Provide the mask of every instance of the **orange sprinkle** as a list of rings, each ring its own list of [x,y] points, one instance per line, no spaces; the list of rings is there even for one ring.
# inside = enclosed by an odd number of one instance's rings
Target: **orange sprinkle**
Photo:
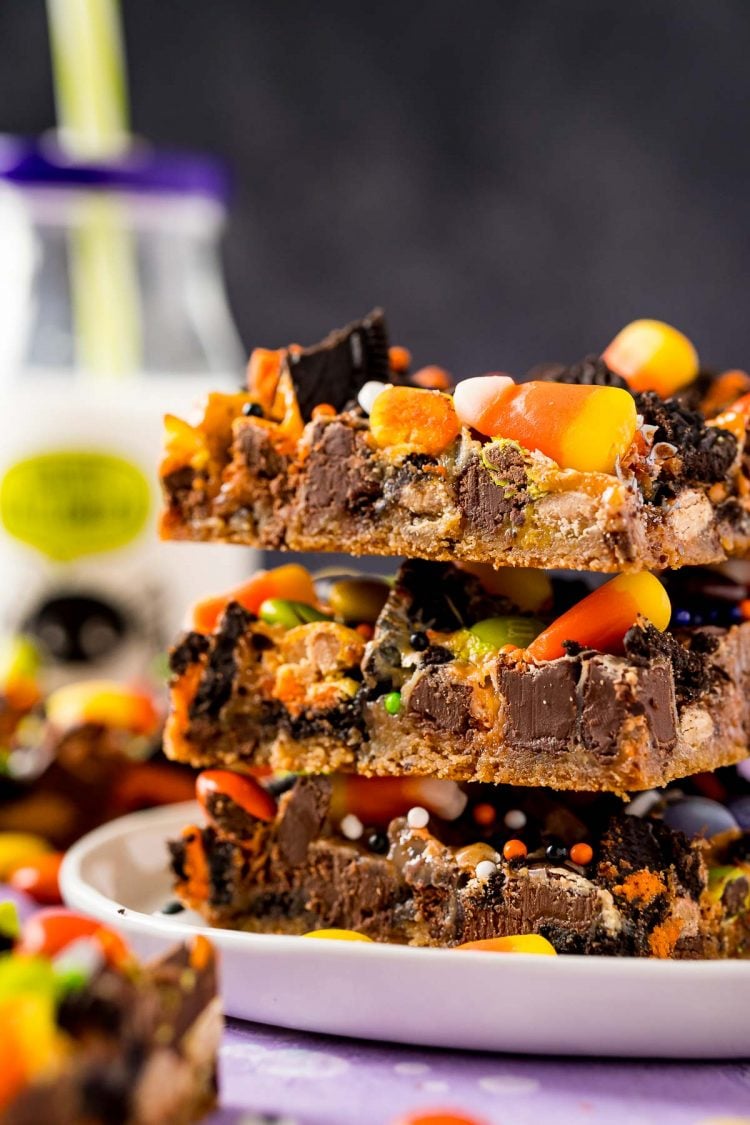
[[[475,806],[472,813],[474,821],[479,825],[488,827],[495,823],[496,817],[496,811],[494,807],[487,803],[480,803]]]
[[[510,839],[504,844],[503,851],[504,858],[509,861],[514,859],[525,858],[528,852],[526,845],[520,839]]]
[[[648,905],[660,894],[666,891],[665,884],[659,876],[647,869],[641,869],[626,877],[623,883],[614,887],[614,893],[621,895],[631,902],[637,901],[644,905]]]
[[[390,347],[388,352],[390,368],[395,372],[401,374],[407,373],[411,365],[412,357],[408,349],[402,346],[395,345]]]
[[[427,389],[446,390],[450,388],[453,384],[451,377],[443,368],[433,365],[429,365],[418,370],[410,377],[410,381],[417,386]]]
[[[588,865],[593,860],[593,849],[586,843],[579,843],[570,848],[570,859],[575,863],[582,866]]]
[[[198,971],[204,970],[210,962],[213,956],[213,948],[210,942],[202,935],[197,935],[194,940],[190,952],[190,961],[191,967]]]
[[[743,599],[739,604],[739,608],[742,615],[743,619],[750,620],[750,599]]]
[[[371,640],[374,635],[374,629],[372,625],[368,623],[361,623],[355,627],[355,632],[356,632],[367,641]]]
[[[649,946],[653,956],[659,958],[667,958],[671,956],[684,928],[684,924],[679,918],[671,917],[655,927],[649,939]]]
[[[336,416],[336,409],[330,404],[326,403],[322,403],[317,405],[313,408],[311,416],[314,421],[325,417],[332,417]]]

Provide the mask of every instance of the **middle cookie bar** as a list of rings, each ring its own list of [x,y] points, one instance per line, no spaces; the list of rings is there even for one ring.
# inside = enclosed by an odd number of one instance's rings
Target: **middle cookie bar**
[[[477,575],[450,564],[411,562],[404,564],[392,586],[359,580],[339,584],[319,601],[312,585],[305,601],[266,596],[259,606],[257,592],[274,591],[274,574],[302,568],[280,568],[214,605],[172,650],[171,710],[165,737],[169,756],[198,766],[269,767],[297,772],[349,771],[372,776],[429,776],[446,779],[622,793],[664,785],[672,779],[734,763],[746,757],[750,723],[750,623],[743,623],[739,605],[746,591],[709,572],[674,578],[678,590],[688,581],[703,587],[689,596],[690,605],[705,606],[705,615],[677,609],[668,628],[659,632],[617,579],[584,600],[577,585],[511,571]]]

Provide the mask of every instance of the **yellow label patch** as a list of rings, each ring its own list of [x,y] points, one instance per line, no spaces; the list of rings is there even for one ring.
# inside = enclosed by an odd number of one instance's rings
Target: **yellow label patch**
[[[70,561],[80,556],[113,550],[131,542],[143,530],[150,508],[150,490],[147,478],[137,466],[120,458],[96,452],[62,451],[35,456],[17,463],[8,470],[0,484],[0,521],[9,534],[56,561]]]

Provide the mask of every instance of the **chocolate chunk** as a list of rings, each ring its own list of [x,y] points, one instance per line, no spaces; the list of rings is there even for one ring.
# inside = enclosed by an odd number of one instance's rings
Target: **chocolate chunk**
[[[191,631],[185,634],[169,654],[169,669],[176,676],[182,676],[190,666],[198,662],[200,658],[210,648],[210,638],[206,635]]]
[[[287,364],[294,385],[303,419],[308,422],[315,406],[324,403],[332,405],[338,414],[342,412],[348,402],[356,398],[363,385],[369,381],[391,382],[386,324],[382,310],[376,308],[364,318],[332,333],[320,343],[300,351],[287,353]]]
[[[441,667],[429,667],[422,671],[409,696],[409,711],[432,723],[437,728],[456,734],[466,734],[471,724],[471,704],[472,692],[469,686],[450,682]]]
[[[357,441],[357,431],[350,425],[340,422],[318,423],[313,434],[311,451],[307,463],[306,507],[315,510],[329,510],[332,516],[341,513],[364,514],[369,510],[380,492],[380,484],[368,449],[364,441]]]
[[[637,689],[616,678],[607,665],[597,660],[592,660],[586,663],[586,673],[580,683],[581,703],[581,731],[584,744],[600,756],[615,756],[619,750],[619,736],[631,716],[644,715],[653,739],[665,748],[671,748],[676,743],[677,735],[675,706],[669,666],[661,663],[642,670]]]
[[[298,780],[294,787],[280,798],[276,832],[276,841],[281,859],[292,867],[300,865],[306,860],[310,844],[320,833],[327,816],[332,792],[331,781],[322,777],[305,777]]]
[[[568,366],[556,364],[545,365],[545,369],[536,368],[533,372],[529,372],[529,378],[544,381],[591,386],[613,387],[621,389],[630,390],[626,380],[609,368],[601,356],[590,354],[578,363]]]
[[[192,467],[185,466],[166,475],[162,480],[163,486],[169,495],[176,498],[182,493],[188,493],[192,490],[196,473]]]
[[[279,476],[285,470],[285,459],[277,452],[268,430],[258,425],[250,423],[242,426],[237,437],[237,443],[248,468],[255,477],[266,480],[271,480]]]
[[[656,426],[655,442],[668,442],[676,447],[681,468],[677,479],[686,482],[712,483],[725,480],[737,454],[737,440],[729,431],[707,426],[704,417],[698,412],[684,408],[675,398],[663,400],[653,392],[643,392],[635,396],[637,408],[645,423]]]
[[[526,467],[520,450],[514,444],[502,444],[489,442],[484,448],[483,455],[491,467],[491,471],[478,457],[472,458],[458,476],[456,483],[456,502],[469,527],[484,532],[494,532],[504,524],[519,526],[523,523],[525,509],[529,501],[527,487],[528,481]]]
[[[237,602],[230,602],[221,619],[219,629],[213,638],[206,668],[195,696],[190,706],[188,717],[192,720],[203,716],[217,718],[223,707],[230,699],[237,670],[235,651],[238,642],[255,618]]]
[[[577,684],[581,666],[576,660],[561,660],[542,665],[537,668],[520,669],[502,664],[498,668],[500,690],[507,703],[507,722],[506,737],[521,747],[534,747],[564,751],[575,734],[577,719]]]

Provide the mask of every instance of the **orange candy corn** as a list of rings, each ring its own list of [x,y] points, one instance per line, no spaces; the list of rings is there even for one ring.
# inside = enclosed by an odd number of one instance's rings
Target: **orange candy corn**
[[[207,770],[200,773],[196,781],[196,796],[202,807],[208,812],[208,798],[213,795],[226,797],[240,807],[251,817],[265,821],[272,821],[276,814],[276,801],[272,794],[262,787],[254,778],[226,770]]]
[[[556,950],[549,941],[539,934],[526,934],[484,939],[465,943],[454,948],[461,950],[468,950],[505,953],[530,953],[555,956]]]
[[[666,628],[671,616],[671,605],[666,591],[657,578],[647,572],[621,575],[604,584],[551,623],[527,648],[526,656],[536,662],[552,660],[565,655],[564,641],[574,641],[588,648],[614,654],[623,652],[623,637],[639,616],[646,618],[661,632]]]
[[[381,447],[404,445],[413,447],[430,455],[438,455],[459,435],[460,427],[452,399],[449,395],[416,387],[388,386],[374,400],[370,414],[370,430],[375,443]]]
[[[127,730],[135,734],[154,735],[159,727],[160,715],[150,694],[112,681],[102,680],[90,680],[66,685],[51,693],[46,702],[47,717],[54,726],[62,730],[88,723]]]
[[[318,600],[311,575],[305,568],[297,564],[287,564],[269,571],[259,571],[245,583],[221,595],[213,596],[196,603],[192,611],[192,627],[196,632],[208,633],[212,632],[226,606],[232,601],[236,601],[250,612],[257,615],[262,602],[272,597],[301,602],[315,606]]]
[[[696,351],[689,339],[675,328],[660,320],[635,320],[620,331],[601,356],[610,368],[625,379],[633,391],[655,391],[665,398],[670,396],[696,378],[699,368],[699,359]]]
[[[637,414],[634,401],[628,392],[617,388],[534,382],[517,385],[506,375],[489,375],[467,380],[459,384],[454,393],[454,405],[462,423],[488,436],[509,439],[530,450],[538,450],[555,461],[563,469],[609,473],[613,472],[617,459],[626,452],[633,440],[637,424]]]

